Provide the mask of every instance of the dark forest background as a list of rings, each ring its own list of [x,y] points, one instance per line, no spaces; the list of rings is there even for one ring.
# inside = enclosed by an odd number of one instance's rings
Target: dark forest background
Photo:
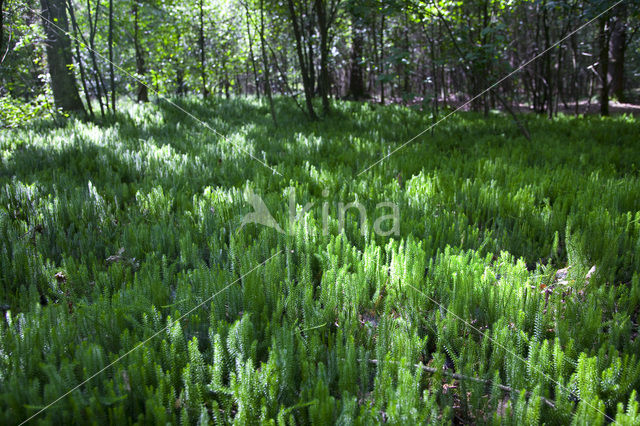
[[[47,0],[22,2],[2,0],[0,91],[6,120],[8,114],[37,115],[55,106],[68,111],[81,111],[91,116],[108,114],[117,110],[119,97],[128,96],[145,103],[153,92],[163,96],[202,95],[248,95],[270,99],[276,95],[291,96],[311,119],[330,112],[332,99],[341,98],[383,103],[400,103],[421,107],[437,117],[443,108],[459,106],[470,100],[469,109],[487,112],[492,109],[513,111],[530,110],[551,116],[561,111],[576,114],[594,110],[608,115],[611,102],[634,102],[640,77],[639,4],[628,1],[617,3],[605,0],[536,1],[520,0],[423,1],[409,0],[199,0],[179,1]],[[492,84],[550,48],[548,52],[525,66],[522,70],[484,93]],[[595,18],[594,22],[577,32],[572,31]]]

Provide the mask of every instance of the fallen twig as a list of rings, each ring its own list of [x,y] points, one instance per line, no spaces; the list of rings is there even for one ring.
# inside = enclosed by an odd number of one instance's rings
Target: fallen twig
[[[473,377],[451,372],[447,370],[440,371],[445,375],[458,380],[471,381],[478,383],[491,384],[493,381],[474,377]],[[437,373],[438,371],[436,368],[428,367],[422,364],[412,364],[415,367],[431,373]],[[522,391],[504,385],[498,384],[498,388],[505,392],[511,393],[515,392],[519,393]],[[550,407],[555,409],[555,402],[540,395],[540,400]],[[368,362],[376,365],[380,363],[377,359],[369,359]],[[526,392],[527,397],[531,397],[531,392]],[[387,361],[398,364],[397,361]],[[362,358],[357,361],[363,362]]]

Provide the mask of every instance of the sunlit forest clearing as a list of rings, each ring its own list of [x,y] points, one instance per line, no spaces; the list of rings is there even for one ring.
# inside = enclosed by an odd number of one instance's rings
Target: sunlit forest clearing
[[[365,425],[373,424],[640,425],[640,6],[630,1],[588,0],[549,1],[293,0],[131,0],[53,0],[0,2],[0,424]]]

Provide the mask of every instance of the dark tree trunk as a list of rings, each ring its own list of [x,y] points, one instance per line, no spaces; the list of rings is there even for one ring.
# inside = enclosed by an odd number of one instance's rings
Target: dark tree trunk
[[[491,20],[489,8],[489,0],[484,0],[482,7],[482,20],[481,43],[482,48],[481,53],[481,67],[485,72],[481,74],[479,90],[484,94],[481,97],[484,116],[488,117],[490,109],[490,104],[489,97],[493,92],[488,92],[484,89],[488,86],[487,77],[491,75],[492,65],[492,60],[490,54],[487,53],[487,49],[489,44],[489,33],[484,30],[490,29],[490,22]]]
[[[94,77],[97,93],[102,115],[104,115],[104,110],[102,97],[104,95],[107,112],[110,108],[109,101],[109,95],[98,61],[96,51],[95,37],[98,32],[98,23],[100,15],[100,9],[101,3],[96,1],[95,13],[93,21],[91,19],[91,13],[90,0],[87,0],[87,13],[90,26],[89,43],[89,52],[94,70]],[[73,24],[77,26],[77,22]]]
[[[408,60],[405,64],[404,60],[401,67],[403,76],[403,96],[412,96],[410,93],[410,82],[411,70],[409,65],[412,61],[411,60],[411,56],[409,38],[409,34],[410,26],[408,16],[408,14],[405,9],[405,13],[403,15],[404,22],[403,29],[403,48],[408,56]]]
[[[202,95],[204,99],[208,96],[209,92],[207,88],[206,75],[206,70],[205,66],[206,62],[205,46],[204,29],[204,18],[203,1],[205,0],[199,0],[199,40],[200,66],[202,89]]]
[[[116,96],[115,79],[113,57],[113,0],[109,0],[109,17],[108,40],[109,69],[110,77],[111,101],[111,109],[114,114],[116,110]]]
[[[3,5],[3,0],[0,0],[0,55],[3,55],[4,34],[3,23],[4,14]]]
[[[301,29],[293,0],[288,0],[288,8],[289,10],[296,42],[296,50],[302,76],[306,104],[309,117],[314,120],[318,118],[314,110],[312,99],[314,94],[314,83],[312,75],[312,71],[313,65],[310,58],[306,59],[305,55]]]
[[[429,44],[429,54],[431,73],[433,93],[432,100],[432,121],[434,124],[437,122],[439,110],[438,97],[439,92],[438,79],[436,65],[436,44],[435,40],[438,40],[438,34],[434,34],[431,38],[429,34],[427,27],[423,24],[424,32],[426,37]],[[432,127],[432,135],[434,129]]]
[[[188,90],[185,83],[184,78],[184,74],[185,72],[183,64],[180,57],[177,55],[174,59],[175,63],[176,74],[175,78],[176,90],[175,88],[177,96],[182,96],[186,94]],[[181,34],[178,34],[176,46],[176,50],[181,43]]]
[[[578,44],[576,33],[571,36],[570,41],[572,52],[572,65],[573,69],[572,78],[572,86],[574,105],[574,115],[578,116],[579,112],[580,83],[579,60],[580,62]]]
[[[257,71],[256,62],[253,49],[253,42],[251,34],[250,19],[250,12],[249,8],[248,3],[244,2],[246,17],[247,35],[250,55],[250,59],[252,66],[255,85],[255,89],[256,95],[259,100],[260,94],[259,80]]]
[[[87,6],[86,10],[89,29],[88,51],[90,56],[93,68],[94,85],[96,90],[96,94],[99,104],[102,117],[105,113],[103,99],[103,93],[106,99],[108,95],[96,56],[95,36],[97,31],[97,27],[99,18],[99,14],[100,2],[96,3],[95,14],[92,19],[92,12],[90,0],[87,0]],[[75,31],[80,34],[81,33],[75,18],[72,7],[71,9],[71,16]],[[107,109],[110,107],[107,101]]]
[[[326,0],[315,0],[314,4],[318,18],[318,26],[320,37],[320,74],[318,84],[318,90],[322,100],[323,114],[327,115],[330,111],[329,93],[330,89],[330,85],[328,65],[328,58],[329,54],[328,49],[328,31],[330,23],[330,17],[327,17]]]
[[[68,30],[68,24],[64,0],[41,0],[42,14],[42,22],[46,39],[46,49],[52,89],[55,105],[66,111],[85,112],[78,90],[74,74],[72,70],[72,56],[70,40],[67,34]]]
[[[136,59],[136,70],[139,79],[144,79],[146,74],[145,62],[139,38],[139,21],[137,0],[134,0],[132,11],[134,15],[134,47]],[[148,89],[145,83],[141,81],[138,81],[137,98],[137,102],[148,102]]]
[[[599,24],[598,43],[600,51],[599,57],[600,67],[599,74],[601,82],[600,101],[600,111],[601,115],[605,116],[609,114],[609,85],[608,81],[609,49],[608,31],[609,17],[605,15],[599,19]]]
[[[552,119],[553,113],[553,79],[551,63],[551,55],[549,54],[544,55],[543,70],[544,75],[543,79],[544,87],[543,92],[544,94],[542,106],[542,110],[546,110],[548,117]],[[544,10],[543,15],[544,50],[547,51],[550,47],[550,26],[547,17],[548,11],[547,13],[546,1],[543,5]]]
[[[376,89],[375,84],[376,78],[380,71],[379,67],[380,61],[380,53],[378,45],[378,36],[376,14],[373,14],[370,24],[371,26],[367,32],[370,32],[373,44],[372,49],[372,55],[373,65],[371,68],[371,73],[370,78],[371,82],[370,87],[370,91],[374,94],[376,93]]]
[[[624,70],[625,52],[627,45],[626,23],[627,9],[626,3],[622,3],[617,9],[615,20],[613,21],[610,41],[609,46],[609,72],[610,92],[620,101],[624,101]]]
[[[351,60],[349,81],[348,96],[356,100],[362,100],[365,96],[365,91],[363,79],[363,68],[362,63],[364,39],[363,21],[361,17],[354,14],[352,14],[351,39],[352,39]]]
[[[316,69],[314,61],[315,56],[314,51],[313,33],[314,24],[310,21],[313,19],[313,15],[309,14],[305,20],[304,17],[301,19],[303,31],[303,40],[306,40],[307,44],[307,69],[309,81],[312,95],[314,98],[317,93],[316,86]]]
[[[74,45],[76,54],[76,62],[78,63],[80,71],[80,77],[87,105],[89,116],[93,118],[94,114],[92,106],[91,101],[90,93],[88,89],[86,72],[85,71],[84,64],[82,60],[80,48],[80,44],[78,31],[77,24],[75,20],[75,13],[71,1],[69,0],[67,4],[72,23],[72,27],[74,31],[75,35],[75,41]]]
[[[384,53],[384,40],[385,18],[385,13],[383,9],[382,13],[380,29],[379,37],[380,47],[380,65],[379,63],[380,71],[380,77],[379,75],[381,97],[380,101],[381,105],[385,103],[384,80],[384,75],[385,71],[384,62],[385,58]]]
[[[176,70],[176,94],[180,96],[185,95],[186,89],[185,91],[184,76],[184,69],[180,66],[178,66]]]
[[[228,99],[230,98],[230,80],[229,76],[228,71],[226,68],[226,63],[223,68],[224,68],[224,90],[225,98]]]

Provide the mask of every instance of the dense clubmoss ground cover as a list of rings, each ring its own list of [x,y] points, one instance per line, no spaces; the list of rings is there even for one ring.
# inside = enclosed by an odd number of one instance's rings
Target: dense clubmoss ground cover
[[[340,102],[332,118],[309,124],[289,102],[278,104],[280,128],[273,128],[266,105],[250,100],[183,100],[179,103],[230,139],[221,139],[168,104],[132,105],[112,122],[86,123],[71,120],[60,127],[51,122],[0,132],[0,302],[5,313],[0,325],[0,424],[18,424],[157,332],[162,332],[32,420],[49,423],[276,423],[407,424],[463,422],[507,424],[640,423],[637,390],[640,386],[638,315],[640,304],[640,122],[631,118],[526,118],[533,141],[527,141],[508,117],[461,114],[363,174],[359,172],[432,123],[427,115],[402,108]],[[239,229],[243,215],[253,210],[245,200],[250,191],[261,196],[285,233],[252,223]],[[383,237],[372,233],[378,202],[396,202],[400,211],[400,235]],[[349,214],[343,234],[338,233],[337,203],[357,200],[364,205],[369,219],[364,236],[356,214]],[[291,189],[299,206],[315,203],[305,217],[292,223],[287,208]],[[281,177],[231,145],[235,144],[276,169]],[[568,276],[559,283],[555,271],[568,266]],[[177,318],[204,302],[204,306],[175,323]],[[597,272],[584,279],[594,264]],[[322,231],[327,216],[328,236]]]

